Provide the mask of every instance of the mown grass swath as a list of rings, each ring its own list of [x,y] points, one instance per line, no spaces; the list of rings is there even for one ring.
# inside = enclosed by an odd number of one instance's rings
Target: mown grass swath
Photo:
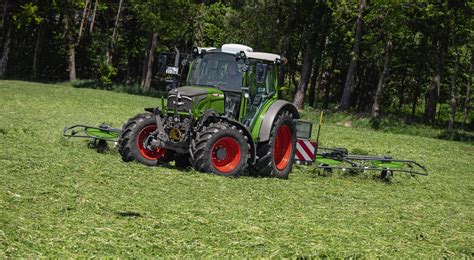
[[[339,257],[369,256],[414,258],[441,257],[474,257],[473,201],[472,161],[474,150],[473,144],[343,126],[330,121],[323,126],[320,140],[323,146],[347,147],[351,152],[384,155],[417,160],[426,165],[430,173],[428,177],[414,178],[398,173],[389,185],[371,174],[353,175],[341,171],[323,177],[315,167],[296,166],[288,180],[246,177],[234,179],[167,167],[148,167],[135,163],[124,163],[115,151],[100,155],[83,140],[64,140],[61,135],[64,126],[79,123],[95,125],[105,123],[119,128],[129,117],[142,111],[143,107],[152,107],[160,104],[158,99],[90,89],[79,89],[64,85],[51,85],[13,81],[0,81],[0,257],[75,256],[136,256],[215,257],[219,256],[282,257],[300,256]]]

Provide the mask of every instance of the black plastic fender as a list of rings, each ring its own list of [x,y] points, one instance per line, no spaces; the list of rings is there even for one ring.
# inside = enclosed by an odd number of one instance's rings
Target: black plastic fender
[[[294,119],[299,119],[300,117],[299,113],[296,107],[291,103],[287,101],[281,100],[276,100],[270,107],[267,111],[262,122],[259,133],[259,142],[268,141],[270,137],[270,133],[276,117],[281,111],[288,111],[292,114]]]

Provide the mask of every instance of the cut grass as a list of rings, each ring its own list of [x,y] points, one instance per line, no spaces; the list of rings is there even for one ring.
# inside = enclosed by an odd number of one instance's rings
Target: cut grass
[[[420,137],[341,127],[335,124],[324,125],[320,140],[324,146],[341,146],[374,154],[389,154],[397,158],[415,159],[426,165],[430,173],[428,177],[414,178],[399,173],[389,185],[369,174],[354,176],[338,172],[322,178],[313,167],[296,166],[289,180],[246,177],[234,179],[161,167],[148,167],[135,163],[123,163],[116,151],[101,155],[89,148],[83,140],[64,140],[61,135],[64,126],[78,123],[99,124],[104,122],[117,127],[144,108],[159,105],[157,99],[90,89],[12,81],[0,81],[0,253],[0,257],[75,256],[168,256],[181,257],[246,256],[255,257],[270,256],[289,257],[293,256],[346,257],[356,256],[403,257],[474,257],[474,251],[473,171],[474,145]]]

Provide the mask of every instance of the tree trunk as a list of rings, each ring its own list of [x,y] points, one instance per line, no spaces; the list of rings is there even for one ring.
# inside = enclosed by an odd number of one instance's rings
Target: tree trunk
[[[361,36],[362,32],[362,19],[363,13],[366,7],[366,0],[360,0],[360,3],[358,15],[356,23],[356,29],[354,43],[352,50],[352,58],[350,62],[348,71],[346,77],[346,79],[341,100],[340,109],[342,111],[349,109],[351,100],[351,96],[353,91],[354,85],[354,80],[357,67],[357,61],[359,57]]]
[[[327,33],[323,32],[320,36],[319,46],[317,54],[316,53],[315,64],[313,74],[310,85],[309,98],[309,105],[312,107],[316,106],[315,105],[316,91],[316,86],[320,87],[318,86],[321,84],[316,84],[321,81],[321,77],[323,70],[323,51],[324,53],[326,47],[326,43],[328,40]],[[328,23],[323,23],[321,24],[325,25]]]
[[[427,95],[427,97],[424,116],[426,121],[431,122],[435,121],[436,112],[441,82],[442,72],[444,67],[445,59],[445,52],[446,50],[444,44],[445,40],[438,40],[437,44],[438,48],[438,54],[437,63],[433,77],[432,81],[432,85]]]
[[[69,79],[70,81],[74,81],[77,79],[76,74],[75,54],[75,44],[71,43],[70,45],[69,43],[68,56],[68,63]]]
[[[81,39],[83,30],[85,23],[88,10],[90,0],[86,0],[82,15],[81,21],[78,33],[77,41],[76,44],[80,44],[79,43]]]
[[[93,11],[90,25],[89,32],[91,33],[93,32],[93,28],[95,23],[96,13],[98,4],[98,0],[95,1],[95,2]]]
[[[280,65],[278,69],[278,74],[277,83],[280,91],[280,88],[285,86],[285,79],[287,71],[287,66],[289,66],[288,61],[289,60],[285,57],[291,52],[289,44],[286,44],[285,42],[285,50],[282,55],[286,60],[286,64]],[[279,94],[280,97],[282,95],[281,90],[278,94]]]
[[[64,17],[64,38],[65,36],[68,43],[67,49],[68,51],[68,63],[69,81],[73,81],[77,79],[76,75],[76,71],[75,54],[76,42],[80,42],[77,40],[75,41],[71,31],[74,26],[70,19],[69,13],[65,12]]]
[[[37,38],[34,51],[32,67],[32,75],[31,75],[33,79],[37,79],[38,58],[38,57],[41,51],[41,43],[43,36],[43,24],[40,24],[39,26]]]
[[[4,39],[4,42],[2,55],[0,59],[0,78],[4,78],[6,73],[8,60],[9,56],[10,49],[11,37],[12,24],[11,23],[8,27],[8,29]]]
[[[120,0],[119,3],[118,9],[112,35],[111,39],[110,48],[108,46],[106,55],[107,59],[107,64],[111,64],[112,62],[112,55],[118,35],[118,29],[120,18],[122,8],[123,0]]]
[[[453,130],[454,128],[456,112],[456,81],[457,75],[459,68],[459,56],[456,52],[456,58],[454,71],[452,76],[451,85],[451,90],[450,109],[451,107],[450,119],[448,127],[449,130]]]
[[[294,102],[293,102],[297,109],[302,109],[308,82],[311,73],[313,58],[313,53],[312,51],[314,47],[313,44],[312,37],[307,41],[306,45],[303,60],[303,66],[300,81],[296,90],[295,96],[294,98]]]
[[[149,90],[151,84],[152,76],[152,72],[154,57],[154,52],[156,48],[157,42],[157,38],[158,34],[157,33],[153,33],[149,36],[147,49],[143,65],[143,70],[141,84],[141,88],[144,90]]]
[[[308,100],[309,106],[314,107],[315,102],[315,92],[316,84],[319,73],[319,64],[317,64],[315,63],[311,77],[309,93]]]
[[[379,116],[380,110],[380,106],[379,101],[382,95],[382,94],[384,87],[384,81],[388,74],[389,68],[389,64],[392,44],[390,39],[388,39],[386,43],[385,49],[384,66],[377,85],[377,89],[373,99],[373,103],[371,113],[371,117],[374,118],[378,116]]]
[[[8,2],[10,1],[6,0],[5,1],[3,7],[2,13],[2,17],[0,23],[0,30],[3,30],[4,27],[7,14],[8,6]]]
[[[203,46],[204,36],[204,32],[203,28],[204,18],[206,10],[206,7],[204,3],[200,3],[198,6],[196,13],[196,17],[194,19],[195,23],[194,26],[193,45],[196,46]]]
[[[328,73],[328,81],[325,88],[324,94],[323,109],[328,109],[329,105],[330,94],[330,90],[335,78],[334,73],[335,75],[335,70],[337,65],[338,55],[337,51],[332,58],[331,61],[331,66]]]
[[[466,130],[466,125],[467,117],[469,109],[470,100],[472,81],[472,75],[474,63],[474,49],[472,49],[471,52],[471,63],[469,68],[468,77],[468,82],[466,91],[466,95],[464,103],[464,108],[462,122],[461,128],[465,130]]]
[[[399,91],[399,99],[398,110],[401,111],[405,103],[405,91],[407,86],[406,85],[407,71],[405,68],[405,70],[402,77],[401,84]]]
[[[416,87],[414,93],[413,92],[412,103],[412,107],[411,116],[414,117],[416,113],[416,108],[419,97],[421,93],[421,91],[419,87]],[[415,86],[420,86],[421,75],[419,74],[417,74],[415,82]]]
[[[413,118],[415,116],[417,103],[418,102],[419,94],[414,94],[413,97],[412,102],[411,117]]]

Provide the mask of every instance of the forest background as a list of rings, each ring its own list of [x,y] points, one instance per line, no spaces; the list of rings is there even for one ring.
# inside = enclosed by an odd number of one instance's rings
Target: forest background
[[[474,117],[471,109],[474,54],[474,2],[468,1],[277,1],[170,1],[148,0],[46,0],[26,1],[0,0],[0,78],[47,82],[71,81],[75,86],[89,86],[152,95],[164,90],[156,70],[157,54],[177,48],[183,53],[190,53],[193,46],[208,46],[219,47],[225,43],[239,43],[252,46],[254,50],[281,54],[288,59],[288,64],[280,69],[279,83],[283,97],[294,102],[298,108],[321,109],[354,113],[373,119],[388,115],[397,117],[409,122],[425,124],[439,128],[474,130]]]

